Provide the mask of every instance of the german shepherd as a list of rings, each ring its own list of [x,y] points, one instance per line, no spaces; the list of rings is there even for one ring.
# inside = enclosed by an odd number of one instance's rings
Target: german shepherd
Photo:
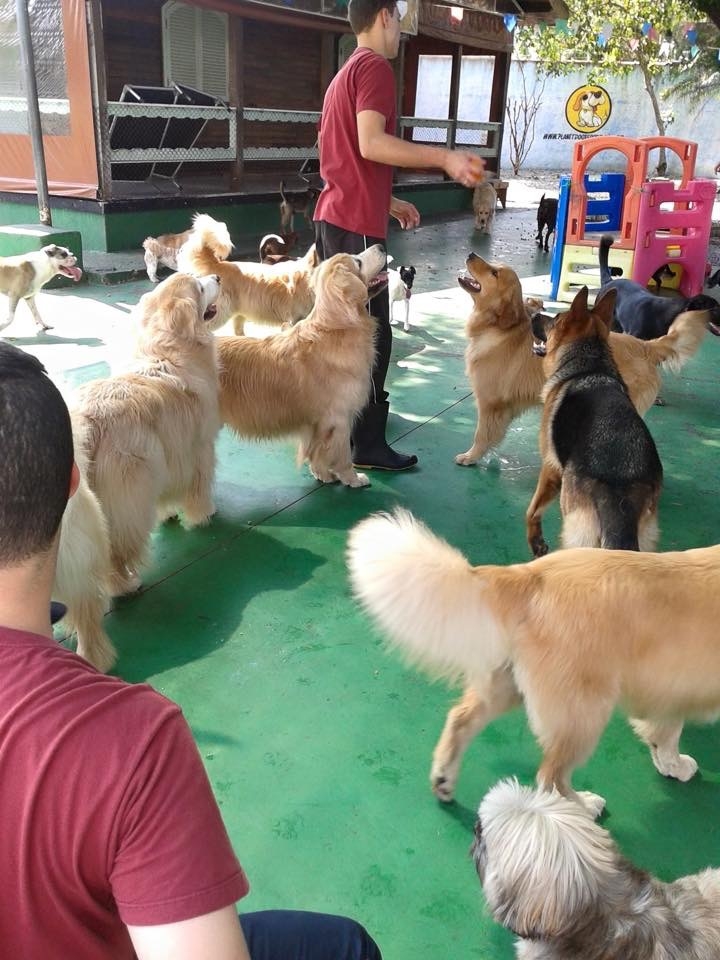
[[[637,412],[612,356],[608,342],[615,296],[609,291],[592,311],[588,309],[588,287],[581,288],[567,311],[545,321],[546,342],[538,344],[536,350],[545,356],[543,363],[547,381],[543,392],[544,406],[540,432],[542,464],[537,486],[526,515],[528,545],[536,558],[549,551],[542,533],[541,517],[546,507],[559,493],[563,522],[562,541],[564,547],[601,547],[609,549],[654,550],[658,539],[657,510],[663,474],[656,446],[644,421]]]
[[[707,721],[720,715],[720,645],[716,640],[720,613],[720,546],[667,553],[580,549],[558,551],[524,564],[472,566],[462,554],[401,509],[367,518],[351,531],[348,544],[348,566],[354,594],[392,642],[412,661],[435,676],[466,681],[463,697],[449,712],[433,756],[431,786],[439,800],[451,801],[464,751],[475,736],[498,716],[523,703],[543,755],[537,776],[538,786],[584,803],[593,816],[600,813],[605,801],[595,794],[573,792],[572,771],[591,756],[616,706],[630,714],[634,731],[649,748],[654,765],[660,774],[686,782],[698,771],[695,759],[678,751],[684,717]]]

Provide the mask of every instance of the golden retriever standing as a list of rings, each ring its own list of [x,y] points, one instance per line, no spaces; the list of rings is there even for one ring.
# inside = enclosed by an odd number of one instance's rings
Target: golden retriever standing
[[[268,264],[248,262],[224,262],[217,248],[217,222],[207,215],[196,215],[190,238],[183,247],[178,262],[181,268],[198,276],[217,275],[221,281],[221,293],[217,304],[218,312],[213,327],[217,329],[232,319],[235,335],[243,335],[246,320],[275,324],[294,323],[308,315],[314,303],[313,274],[319,262],[314,243],[305,255],[296,261]]]
[[[473,308],[465,327],[468,342],[465,354],[465,370],[473,390],[478,413],[478,420],[472,447],[454,457],[457,464],[471,465],[502,441],[512,419],[539,402],[545,381],[542,363],[533,353],[533,337],[530,320],[517,274],[508,266],[489,263],[473,253],[466,260],[468,275],[458,277],[459,284],[473,299]],[[651,406],[657,396],[661,382],[658,366],[678,371],[696,352],[705,334],[708,316],[701,312],[690,312],[679,315],[666,336],[644,342],[627,335],[611,333],[609,341],[613,357],[636,408],[641,415]]]
[[[575,794],[571,784],[572,771],[591,755],[614,709],[620,706],[633,717],[633,728],[650,749],[654,765],[662,775],[686,781],[698,770],[695,760],[677,750],[685,718],[705,720],[720,712],[720,644],[716,633],[720,615],[720,546],[670,553],[645,553],[623,550],[574,549],[559,551],[522,565],[472,567],[464,556],[400,509],[392,516],[375,514],[351,530],[348,551],[350,577],[356,596],[396,645],[413,661],[438,675],[468,680],[464,696],[450,711],[433,756],[431,787],[440,800],[451,801],[463,752],[474,736],[496,717],[522,702],[544,756],[537,776],[538,786],[584,802],[594,816],[601,812],[605,800],[592,793]]]
[[[108,527],[112,573],[112,594],[123,594],[138,587],[150,534],[157,521],[182,511],[185,527],[206,523],[214,511],[212,492],[215,459],[214,444],[219,427],[216,341],[210,328],[220,287],[216,277],[196,278],[176,273],[140,299],[137,309],[139,329],[135,368],[130,372],[86,384],[77,392],[72,416],[84,436],[84,454],[88,462],[88,480],[101,505]]]
[[[497,202],[497,194],[493,185],[487,180],[474,187],[472,202],[476,230],[490,235],[494,219]]]
[[[326,484],[337,480],[350,487],[368,486],[367,476],[353,469],[350,436],[353,420],[367,401],[374,354],[375,323],[366,310],[370,289],[385,281],[378,276],[385,266],[385,252],[379,244],[356,256],[337,254],[321,264],[316,281],[316,302],[311,314],[297,325],[265,338],[218,337],[218,356],[220,367],[220,412],[222,420],[241,436],[259,439],[300,434],[298,462],[308,461],[312,475]]]

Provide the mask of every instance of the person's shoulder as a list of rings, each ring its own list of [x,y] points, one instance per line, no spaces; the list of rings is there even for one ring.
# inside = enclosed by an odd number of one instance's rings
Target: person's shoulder
[[[358,48],[353,53],[345,65],[357,73],[387,75],[394,77],[393,71],[389,61],[381,55],[368,48]]]

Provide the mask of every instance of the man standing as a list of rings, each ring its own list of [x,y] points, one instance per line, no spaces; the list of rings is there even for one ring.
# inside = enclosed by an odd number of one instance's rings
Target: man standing
[[[472,188],[482,179],[484,164],[481,158],[468,152],[418,144],[395,137],[396,95],[394,75],[389,62],[399,53],[400,21],[407,8],[406,0],[349,0],[348,22],[357,38],[357,48],[332,81],[324,98],[319,138],[320,174],[325,184],[315,210],[317,252],[323,260],[339,252],[355,254],[378,242],[385,246],[389,214],[405,229],[418,226],[421,217],[414,204],[392,197],[393,167],[438,168],[463,185]],[[384,387],[392,346],[389,297],[386,290],[371,301],[370,312],[377,319],[376,352],[369,401],[357,421],[352,434],[353,462],[359,467],[402,471],[417,464],[417,456],[397,453],[384,440],[389,407]]]

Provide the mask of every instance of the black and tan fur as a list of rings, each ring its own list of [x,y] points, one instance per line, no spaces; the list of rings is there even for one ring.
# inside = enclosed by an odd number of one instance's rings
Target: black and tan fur
[[[293,191],[288,191],[285,186],[285,181],[281,179],[280,186],[281,201],[280,206],[280,234],[288,234],[292,232],[294,227],[294,218],[296,214],[301,214],[308,225],[312,227],[312,213],[315,202],[321,191],[317,187],[309,186],[305,190]]]
[[[541,516],[548,505],[559,493],[563,524],[562,540],[565,547],[603,547],[609,549],[653,549],[657,541],[657,507],[662,484],[662,465],[649,430],[635,408],[607,343],[615,298],[608,293],[592,311],[588,307],[588,288],[580,289],[569,309],[549,323],[543,365],[547,380],[543,393],[544,405],[540,431],[541,471],[526,517],[528,543],[534,556],[541,556],[549,550],[542,533]]]

